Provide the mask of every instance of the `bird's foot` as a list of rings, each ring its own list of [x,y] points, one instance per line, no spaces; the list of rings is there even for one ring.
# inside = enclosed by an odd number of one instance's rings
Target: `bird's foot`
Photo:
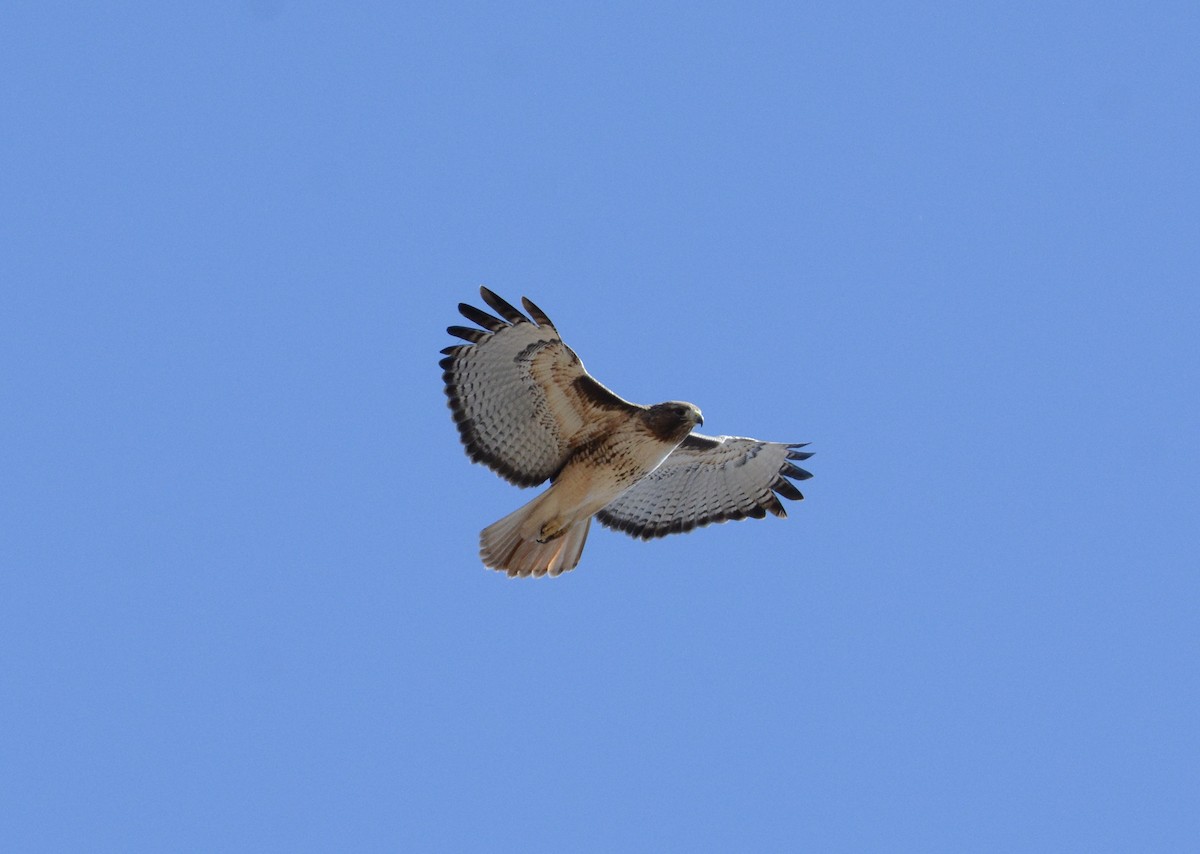
[[[543,524],[536,539],[539,544],[545,544],[561,536],[565,531],[567,526],[563,524],[558,520],[552,520]]]

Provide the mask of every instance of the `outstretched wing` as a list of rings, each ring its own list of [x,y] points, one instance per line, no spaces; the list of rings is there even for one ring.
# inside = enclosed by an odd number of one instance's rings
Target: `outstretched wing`
[[[640,408],[617,396],[589,375],[575,353],[563,342],[547,315],[525,297],[522,301],[529,317],[487,289],[480,287],[481,297],[500,317],[462,303],[458,311],[481,328],[450,326],[447,332],[467,342],[442,349],[445,389],[460,435],[471,459],[485,464],[510,481],[521,486],[534,486],[556,475],[574,448],[612,421]]]
[[[791,461],[807,459],[812,454],[798,450],[804,445],[767,442],[741,437],[709,437],[693,433],[657,468],[597,514],[597,518],[604,525],[645,540],[688,531],[699,526],[749,517],[762,518],[769,512],[781,518],[787,514],[778,496],[798,501],[804,497],[789,479],[804,480],[812,477],[810,473],[794,465]]]

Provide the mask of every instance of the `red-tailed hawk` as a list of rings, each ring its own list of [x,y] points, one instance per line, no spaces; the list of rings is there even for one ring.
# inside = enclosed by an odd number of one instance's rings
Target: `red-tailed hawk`
[[[484,287],[481,297],[500,317],[466,304],[458,305],[462,315],[482,328],[449,326],[447,332],[469,343],[444,348],[441,366],[450,407],[469,456],[519,486],[535,486],[550,479],[552,486],[529,503],[482,531],[480,553],[485,565],[513,576],[557,575],[578,565],[593,515],[604,525],[647,540],[713,523],[786,512],[777,495],[797,501],[804,496],[788,478],[803,480],[812,476],[791,462],[811,457],[802,444],[784,444],[739,437],[707,437],[691,431],[704,422],[698,407],[677,400],[645,407],[624,400],[588,374],[579,358],[562,340],[548,316],[527,298],[521,299],[529,317]]]

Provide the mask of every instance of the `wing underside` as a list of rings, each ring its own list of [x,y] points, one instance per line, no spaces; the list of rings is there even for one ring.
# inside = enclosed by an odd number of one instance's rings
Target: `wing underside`
[[[470,456],[519,486],[533,486],[551,478],[560,470],[578,440],[597,419],[597,412],[632,406],[590,376],[577,356],[562,340],[550,319],[532,301],[522,299],[528,316],[484,287],[480,294],[496,315],[462,303],[458,310],[477,327],[451,326],[447,331],[465,342],[442,349],[445,392],[462,440]]]
[[[787,515],[780,498],[800,500],[804,497],[792,481],[809,479],[811,474],[793,463],[812,456],[798,444],[775,443],[740,437],[709,437],[693,433],[657,468],[597,514],[599,521],[606,526],[645,540],[685,532],[704,525],[746,518],[762,518],[769,513],[782,517]]]

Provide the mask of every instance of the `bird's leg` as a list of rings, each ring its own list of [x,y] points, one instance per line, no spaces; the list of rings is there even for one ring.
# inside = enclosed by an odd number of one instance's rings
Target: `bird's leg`
[[[548,521],[543,524],[540,529],[537,538],[537,542],[541,544],[547,543],[559,537],[564,533],[568,526],[560,518],[556,518]]]

